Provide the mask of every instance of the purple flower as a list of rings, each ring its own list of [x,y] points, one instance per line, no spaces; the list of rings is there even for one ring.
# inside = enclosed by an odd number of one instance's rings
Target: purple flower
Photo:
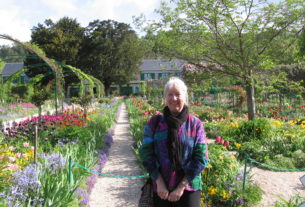
[[[0,195],[1,199],[3,197],[6,202],[8,207],[14,207],[21,206],[27,201],[31,201],[33,197],[35,197],[41,185],[38,179],[38,173],[36,169],[36,165],[31,164],[33,165],[29,165],[23,170],[17,171],[16,173],[12,174],[13,179],[12,186],[5,192]],[[37,202],[41,200],[37,197],[35,202]]]
[[[44,159],[45,163],[44,162],[45,166],[43,166],[47,169],[51,170],[51,174],[54,174],[58,172],[56,171],[62,170],[64,169],[66,165],[66,161],[63,156],[59,153],[47,154],[44,153],[39,156]]]
[[[82,200],[81,201],[81,206],[87,207],[89,202],[89,196],[88,192],[82,189],[78,188],[77,188],[75,192],[80,196]]]
[[[235,202],[239,205],[244,205],[245,202],[244,199],[240,199]]]

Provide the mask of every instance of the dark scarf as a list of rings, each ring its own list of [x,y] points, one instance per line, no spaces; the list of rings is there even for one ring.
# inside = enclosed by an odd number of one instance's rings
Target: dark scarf
[[[182,160],[183,152],[182,146],[180,142],[178,137],[178,133],[179,129],[183,123],[187,120],[189,114],[187,106],[184,106],[183,110],[180,112],[178,116],[173,116],[170,112],[169,108],[166,106],[163,111],[166,123],[167,123],[169,128],[168,131],[168,145],[169,157],[171,162],[171,166],[172,170],[176,170],[176,171],[181,169]]]

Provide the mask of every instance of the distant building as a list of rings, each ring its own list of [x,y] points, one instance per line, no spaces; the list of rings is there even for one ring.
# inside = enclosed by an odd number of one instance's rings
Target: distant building
[[[176,59],[170,60],[161,60],[145,59],[144,58],[143,63],[140,67],[141,74],[140,72],[138,79],[139,80],[158,80],[171,76],[176,76],[180,77],[183,65],[186,63],[185,61]]]
[[[22,62],[17,62],[15,63],[6,63],[1,73],[0,73],[2,81],[2,83],[4,83],[8,80],[9,76],[10,76],[24,67],[24,63]],[[14,80],[13,83],[17,83],[24,84],[28,82],[29,80],[29,78],[24,74],[26,73],[21,73],[19,77]]]
[[[119,86],[115,85],[111,87],[111,92],[117,91],[119,94],[123,95],[136,94],[140,93],[140,85],[141,81],[158,80],[172,76],[176,76],[180,78],[183,66],[186,62],[182,60],[175,59],[171,60],[149,59],[144,59],[142,64],[140,67],[140,73],[136,75],[135,80],[130,82],[130,83],[119,88]]]

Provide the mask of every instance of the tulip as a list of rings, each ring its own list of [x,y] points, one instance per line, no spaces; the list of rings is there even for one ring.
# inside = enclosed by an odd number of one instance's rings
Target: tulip
[[[230,143],[229,141],[225,141],[224,144],[225,147],[228,147]]]
[[[15,154],[16,158],[20,158],[21,157],[21,153],[19,152]]]
[[[224,141],[223,138],[220,142],[220,144],[224,145]]]
[[[10,146],[9,149],[9,151],[14,151],[16,148],[12,146]]]
[[[216,138],[216,142],[219,143],[220,143],[222,139],[221,136],[219,136]]]

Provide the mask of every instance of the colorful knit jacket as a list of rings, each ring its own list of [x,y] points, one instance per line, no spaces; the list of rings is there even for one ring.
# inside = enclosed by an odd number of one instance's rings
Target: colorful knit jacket
[[[156,186],[155,182],[160,172],[167,186],[171,190],[175,188],[184,176],[186,177],[190,184],[187,186],[186,190],[193,191],[202,189],[201,171],[208,165],[208,153],[207,142],[202,122],[196,117],[190,114],[187,120],[181,126],[178,133],[178,136],[182,145],[183,153],[182,169],[183,173],[178,173],[171,170],[170,166],[170,162],[167,145],[168,126],[164,119],[164,115],[155,115],[150,118],[144,129],[144,138],[143,143],[140,149],[140,157],[145,168],[154,182],[154,186]]]

